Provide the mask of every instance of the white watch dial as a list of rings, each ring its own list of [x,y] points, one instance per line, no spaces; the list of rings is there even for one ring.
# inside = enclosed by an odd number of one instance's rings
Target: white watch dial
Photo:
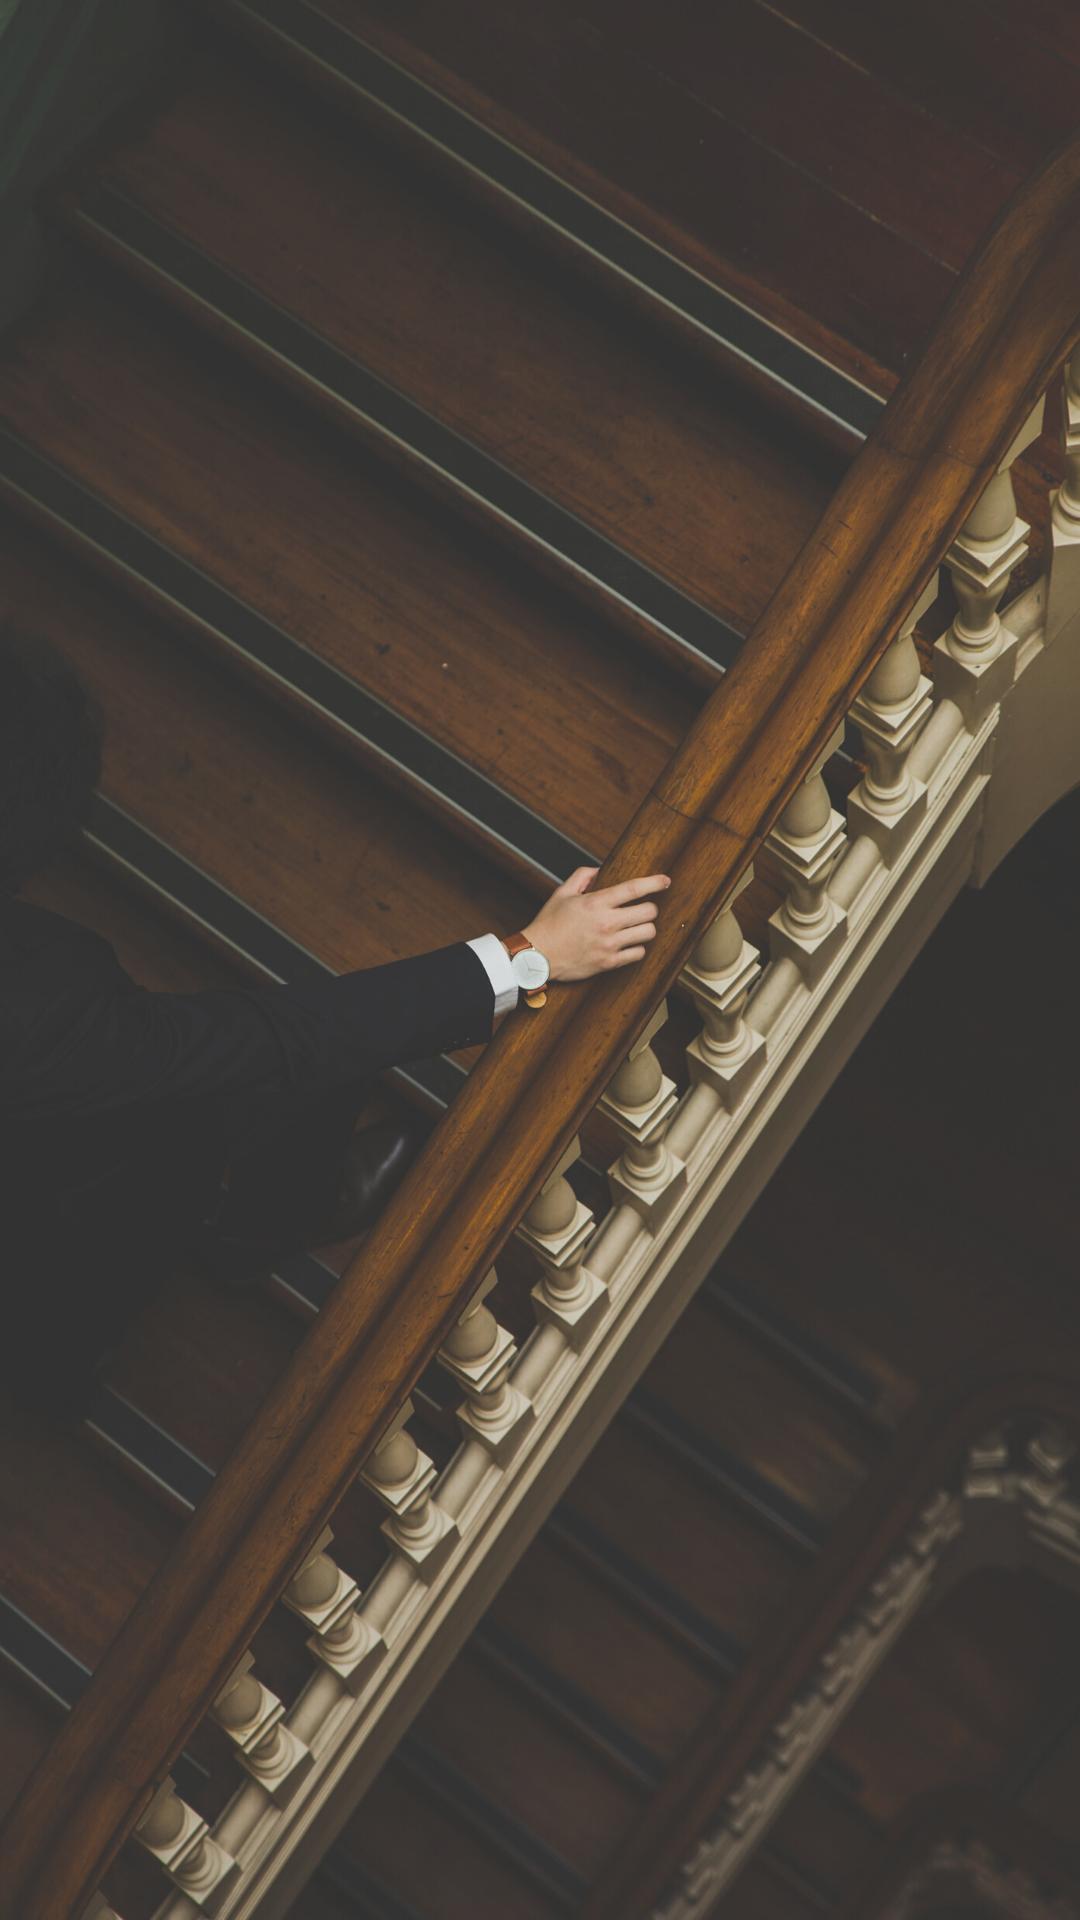
[[[536,991],[544,987],[549,980],[550,968],[547,959],[536,948],[528,947],[514,955],[510,965],[518,987],[525,991]]]

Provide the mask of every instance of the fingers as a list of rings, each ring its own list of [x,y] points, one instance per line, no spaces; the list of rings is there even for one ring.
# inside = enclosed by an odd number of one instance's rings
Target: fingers
[[[603,900],[608,906],[621,906],[641,899],[650,894],[665,890],[670,884],[670,877],[661,873],[647,877],[634,879],[616,884],[601,890],[596,897]]]
[[[612,969],[620,967],[640,960],[644,958],[646,949],[643,945],[638,945],[620,951],[612,962]]]
[[[599,870],[597,867],[580,866],[556,890],[559,895],[566,897],[582,894],[589,888]]]
[[[615,934],[616,945],[621,948],[629,944],[640,945],[655,938],[657,929],[653,922],[640,922],[636,924],[620,927]]]

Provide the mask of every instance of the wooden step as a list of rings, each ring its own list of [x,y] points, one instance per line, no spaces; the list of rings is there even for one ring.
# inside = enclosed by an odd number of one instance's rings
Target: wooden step
[[[356,1920],[461,1920],[463,1890],[467,1890],[468,1913],[478,1920],[552,1920],[566,1911],[565,1901],[556,1891],[544,1892],[523,1863],[515,1863],[508,1849],[497,1855],[484,1846],[471,1823],[400,1762],[391,1762],[369,1792],[315,1881],[319,1901],[337,1904],[316,1905],[309,1920]],[[290,1913],[290,1920],[308,1920],[305,1893]]]
[[[108,715],[104,794],[337,971],[367,966],[528,919],[531,902],[520,889],[477,862],[449,833],[401,798],[391,804],[372,778],[327,756],[273,710],[256,708],[243,687],[190,649],[181,647],[70,568],[58,564],[10,521],[3,530],[5,563],[16,604],[33,606],[38,627],[59,640],[77,631],[79,668]]]
[[[424,1706],[404,1744],[407,1763],[426,1783],[438,1786],[484,1836],[492,1850],[508,1854],[517,1846],[523,1859],[530,1859],[534,1882],[552,1892],[590,1883],[642,1803],[642,1796],[622,1771],[589,1752],[562,1721],[503,1683],[467,1646]]]
[[[939,262],[815,175],[795,145],[795,158],[717,112],[700,72],[690,89],[665,75],[655,46],[646,60],[627,36],[561,3],[537,13],[470,0],[449,23],[434,7],[402,12],[377,0],[331,0],[317,10],[300,0],[219,0],[218,8],[371,118],[381,112],[417,143],[426,143],[482,193],[510,201],[592,265],[598,260],[636,292],[677,312],[687,326],[814,399],[817,405],[865,433],[874,418],[873,395],[890,390],[891,372],[946,297],[951,275]],[[791,139],[797,143],[806,116],[792,115]],[[880,112],[882,88],[863,88]],[[829,270],[836,259],[845,261],[843,278]],[[663,50],[666,23],[654,35]]]
[[[718,1691],[716,1671],[627,1606],[617,1609],[611,1589],[596,1572],[566,1553],[553,1529],[546,1529],[533,1543],[492,1604],[471,1644],[480,1657],[513,1688],[541,1703],[556,1701],[564,1721],[576,1723],[580,1739],[624,1769],[628,1777],[654,1785]]]
[[[776,1530],[788,1531],[798,1546],[818,1543],[883,1451],[882,1441],[843,1407],[823,1405],[820,1392],[785,1369],[775,1351],[747,1331],[711,1323],[708,1301],[694,1300],[671,1332],[627,1403],[622,1418],[637,1421],[665,1445],[680,1453],[697,1474],[714,1477],[755,1504],[759,1498]]]
[[[634,665],[597,624],[471,537],[445,525],[410,492],[260,383],[132,297],[97,288],[84,277],[11,351],[0,377],[0,415],[20,438],[0,462],[8,492],[193,635],[320,720],[382,776],[396,777],[494,857],[504,856],[528,881],[568,871],[583,850],[603,851],[617,835],[688,721],[690,699],[660,671]],[[120,433],[118,422],[138,417],[140,434]]]
[[[1075,129],[1076,69],[1080,62],[1076,15],[1068,5],[1033,9],[1020,0],[1002,0],[989,17],[979,0],[955,0],[945,11],[927,0],[883,0],[871,10],[854,0],[785,0],[785,16],[809,36],[922,112],[934,139],[948,126],[978,143],[987,154],[989,171],[994,159],[1025,174]],[[952,199],[952,174],[942,175]],[[924,56],[928,45],[934,45],[934,58]]]
[[[640,330],[625,309],[553,272],[528,243],[425,175],[414,177],[348,121],[339,128],[270,72],[253,74],[250,52],[235,69],[214,48],[197,82],[140,137],[102,158],[94,187],[78,193],[73,216],[88,235],[247,351],[263,357],[347,422],[422,464],[427,472],[613,598],[720,661],[729,660],[819,517],[845,462],[755,397],[688,358],[684,347]]]
[[[712,1488],[707,1499],[686,1473],[681,1456],[633,1420],[620,1420],[607,1430],[578,1473],[549,1525],[564,1552],[582,1560],[639,1614],[661,1626],[669,1638],[708,1661],[720,1675],[730,1674],[774,1615],[807,1557],[807,1550],[787,1532],[765,1526],[753,1509],[733,1492]]]
[[[0,1402],[0,1528],[4,1541],[4,1600],[58,1644],[68,1657],[91,1670],[173,1542],[176,1524],[143,1493],[115,1475],[70,1430],[66,1431],[26,1407],[19,1407]]]

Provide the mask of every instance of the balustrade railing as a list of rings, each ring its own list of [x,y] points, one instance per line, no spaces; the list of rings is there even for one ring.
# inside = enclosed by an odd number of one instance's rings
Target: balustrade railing
[[[997,718],[1033,629],[1056,641],[1080,609],[1080,388],[1076,355],[1065,376],[1065,480],[1054,499],[1049,578],[1015,621],[1000,611],[1030,531],[1017,516],[1010,465],[1039,427],[1033,408],[1080,335],[1080,143],[1062,154],[1020,194],[954,297],[922,364],[903,385],[750,639],[606,864],[600,880],[665,869],[674,880],[646,961],[580,989],[554,988],[542,1017],[505,1024],[132,1616],[7,1822],[0,1858],[0,1908],[13,1913],[82,1913],[113,1854],[132,1830],[173,1882],[169,1919],[232,1911],[233,1890],[270,1872],[282,1827],[352,1761],[473,1578],[487,1545],[520,1511],[567,1436],[605,1366],[615,1374],[640,1322],[659,1319],[664,1278],[862,973],[953,838],[976,819]],[[229,1735],[244,1780],[212,1831],[176,1794],[168,1770],[205,1712]],[[248,1650],[258,1624],[279,1599],[310,1627],[311,1678],[288,1710],[254,1675]],[[385,1564],[363,1593],[330,1554],[332,1512],[357,1474],[384,1508]],[[460,1390],[458,1451],[440,1473],[410,1433],[411,1396],[422,1370],[435,1359]],[[514,1231],[530,1256],[532,1331],[519,1345],[488,1304],[500,1254]],[[592,1113],[620,1149],[608,1173],[611,1208],[598,1224],[569,1179]],[[738,898],[756,863],[779,894],[764,957],[743,934]],[[683,1089],[662,1063],[669,994],[687,999],[702,1022],[686,1051]],[[866,765],[841,815],[823,775],[850,719]],[[922,665],[915,628],[935,604],[943,564],[957,609]]]

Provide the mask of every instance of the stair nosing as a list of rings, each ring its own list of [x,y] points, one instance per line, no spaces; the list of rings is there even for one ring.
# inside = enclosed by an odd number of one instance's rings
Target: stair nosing
[[[438,818],[453,832],[455,819],[475,827],[495,858],[499,848],[528,869],[535,884],[555,885],[577,866],[598,864],[593,855],[380,698],[133,521],[15,433],[0,427],[0,488],[17,495],[107,562],[110,570],[132,580],[248,666],[245,671],[277,684],[304,703],[307,712],[324,716],[356,750],[403,775],[410,791],[433,798]]]
[[[390,1762],[421,1782],[428,1791],[454,1809],[460,1818],[544,1892],[573,1912],[583,1899],[588,1887],[580,1875],[552,1848],[497,1805],[410,1728],[396,1745]]]
[[[700,1291],[700,1297],[753,1332],[774,1351],[778,1352],[864,1423],[872,1434],[883,1441],[894,1436],[895,1427],[880,1410],[880,1387],[875,1378],[832,1347],[815,1340],[804,1327],[756,1300],[751,1288],[723,1280],[723,1261],[707,1278]]]
[[[695,1428],[675,1414],[668,1404],[639,1385],[627,1396],[616,1417],[631,1421],[721,1489],[739,1505],[753,1512],[766,1528],[806,1555],[818,1553],[824,1543],[826,1529],[809,1509],[729,1452],[711,1442]]]
[[[563,1726],[569,1728],[607,1764],[614,1766],[639,1788],[657,1792],[664,1778],[664,1767],[652,1750],[621,1726],[583,1690],[556,1674],[549,1665],[514,1635],[483,1617],[473,1630],[461,1651],[471,1650],[501,1674],[508,1674],[515,1685]]]
[[[215,316],[220,324],[254,342],[262,361],[284,367],[307,389],[329,397],[343,422],[399,451],[415,470],[423,469],[482,514],[599,595],[676,643],[683,653],[722,671],[734,662],[745,636],[733,625],[584,520],[396,388],[123,194],[100,181],[80,194],[69,223],[140,262],[159,280],[172,283],[184,299]],[[246,305],[249,318],[238,317]]]
[[[673,1640],[723,1678],[732,1678],[745,1658],[743,1648],[730,1636],[723,1633],[681,1597],[680,1593],[612,1543],[568,1503],[573,1486],[545,1523],[542,1530],[564,1551],[581,1560],[602,1580],[617,1588],[639,1613],[660,1627]]]
[[[229,12],[249,19],[372,104],[603,265],[816,412],[862,438],[869,432],[885,404],[870,388],[620,218],[362,38],[298,0],[265,0],[257,9],[239,0],[229,0]],[[345,66],[282,23],[280,16],[314,28],[351,55]],[[346,66],[368,68],[366,78]],[[442,137],[453,128],[456,138]]]

